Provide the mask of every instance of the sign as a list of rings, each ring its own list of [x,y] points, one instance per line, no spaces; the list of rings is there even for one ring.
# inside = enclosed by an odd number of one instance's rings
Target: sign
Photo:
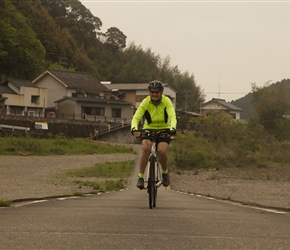
[[[48,126],[47,122],[35,122],[35,129],[39,129],[48,130]]]

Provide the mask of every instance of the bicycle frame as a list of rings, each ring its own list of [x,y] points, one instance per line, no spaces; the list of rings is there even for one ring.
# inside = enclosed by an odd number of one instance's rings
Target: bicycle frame
[[[151,210],[154,207],[156,207],[157,195],[157,191],[158,187],[160,187],[162,183],[162,178],[161,167],[159,163],[159,160],[157,150],[157,138],[166,134],[169,135],[169,133],[168,132],[164,132],[156,131],[158,132],[150,131],[145,130],[147,131],[142,131],[144,135],[151,139],[152,142],[150,156],[149,154],[147,169],[147,174],[145,180],[146,183],[147,181],[147,186],[146,188],[149,195],[149,206]]]
[[[147,179],[146,177],[147,183],[147,189],[149,196],[149,207],[151,208],[156,207],[157,193],[157,188],[162,184],[161,177],[161,170],[159,164],[159,160],[157,152],[157,144],[155,140],[153,140],[151,148],[151,152],[149,157],[147,169]]]

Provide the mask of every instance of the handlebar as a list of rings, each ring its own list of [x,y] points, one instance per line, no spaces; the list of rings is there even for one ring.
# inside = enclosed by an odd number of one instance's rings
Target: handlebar
[[[143,130],[135,130],[132,132],[140,132],[140,136],[135,138],[139,138],[143,136],[156,138],[159,137],[167,137],[171,136],[175,134],[175,132],[170,130],[171,129],[157,130],[145,130],[141,129]]]

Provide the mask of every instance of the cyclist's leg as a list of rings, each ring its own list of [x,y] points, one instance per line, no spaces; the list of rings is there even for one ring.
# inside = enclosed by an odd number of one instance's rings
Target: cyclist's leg
[[[161,138],[161,141],[158,142],[157,150],[160,164],[161,164],[162,172],[163,185],[166,186],[170,185],[170,183],[168,171],[168,157],[167,152],[170,141],[170,139],[168,138]]]
[[[140,154],[139,165],[139,171],[137,184],[137,188],[142,189],[144,188],[144,174],[146,167],[148,163],[148,158],[150,154],[151,150],[151,141],[146,139],[143,139],[142,142],[142,149]]]
[[[167,154],[168,146],[169,146],[167,142],[164,142],[162,141],[158,143],[158,145],[157,150],[160,163],[163,171],[166,171],[168,166],[168,158]]]
[[[139,169],[139,174],[144,174],[146,167],[148,163],[148,159],[149,155],[150,155],[152,142],[151,141],[147,139],[143,139],[142,142],[142,148],[140,156]]]

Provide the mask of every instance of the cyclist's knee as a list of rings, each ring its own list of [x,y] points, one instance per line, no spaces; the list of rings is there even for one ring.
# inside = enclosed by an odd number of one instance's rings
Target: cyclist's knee
[[[157,152],[158,150],[158,154],[164,155],[167,154],[168,144],[166,143],[159,143],[158,145]]]
[[[142,143],[142,149],[145,151],[150,151],[151,149],[152,142],[149,140],[143,140]]]
[[[161,157],[163,157],[167,155],[167,151],[162,150],[158,150],[158,155]]]

